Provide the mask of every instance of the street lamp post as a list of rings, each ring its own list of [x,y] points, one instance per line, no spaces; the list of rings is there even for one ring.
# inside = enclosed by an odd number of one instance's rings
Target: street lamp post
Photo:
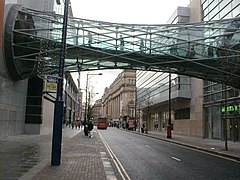
[[[88,85],[89,75],[93,76],[96,75],[102,75],[102,73],[98,73],[100,74],[87,74],[86,87],[85,91],[86,95],[85,106],[85,112],[84,127],[84,133],[86,129],[87,120],[88,116],[87,118],[88,110]],[[87,135],[86,133],[85,135]]]
[[[88,92],[88,101],[87,114],[88,119],[90,119],[91,115],[91,109],[90,105],[91,99],[91,95],[96,94],[100,94],[98,93],[92,93]]]
[[[51,162],[51,166],[58,166],[60,165],[61,157],[61,152],[62,134],[62,130],[63,110],[63,88],[64,68],[65,61],[66,47],[66,39],[67,31],[68,11],[68,7],[69,5],[68,0],[65,0],[64,9],[63,25],[62,30],[62,46],[60,55],[59,68],[59,74],[57,90],[54,112],[53,132],[52,141],[52,151]]]

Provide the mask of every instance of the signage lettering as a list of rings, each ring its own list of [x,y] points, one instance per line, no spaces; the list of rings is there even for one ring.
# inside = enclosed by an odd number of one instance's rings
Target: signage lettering
[[[221,108],[221,112],[224,113],[225,112],[229,112],[240,111],[240,105],[232,105],[230,106],[225,107],[227,108],[223,107]]]

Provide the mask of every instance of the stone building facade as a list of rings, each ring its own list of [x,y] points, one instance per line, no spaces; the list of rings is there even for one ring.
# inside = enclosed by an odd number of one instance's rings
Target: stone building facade
[[[92,120],[94,124],[97,124],[97,120],[98,118],[103,116],[102,111],[102,99],[99,99],[95,101],[95,103],[90,109],[91,120]]]
[[[108,118],[110,122],[116,122],[120,124],[120,126],[124,124],[128,119],[134,119],[135,117],[135,91],[136,75],[136,71],[134,70],[123,70],[109,87],[105,89],[104,95],[102,96],[103,112],[103,116]]]
[[[26,79],[17,81],[12,78],[8,71],[4,57],[4,53],[3,46],[4,40],[1,39],[0,51],[0,115],[0,138],[12,135],[16,135],[26,133],[36,133],[41,131],[39,124],[42,124],[44,122],[42,112],[44,111],[43,104],[44,100],[43,89],[44,83],[41,79],[37,79],[37,81]],[[63,0],[59,1],[47,0],[6,0],[1,2],[0,6],[1,12],[0,25],[0,32],[2,39],[4,31],[5,23],[5,19],[8,12],[11,4],[19,4],[24,6],[30,8],[42,11],[52,11],[57,8],[60,11],[56,13],[63,13]],[[38,87],[37,97],[38,96],[35,100],[31,99],[33,94],[29,90],[30,86],[34,84]],[[27,103],[31,101],[37,101],[38,105],[33,108],[32,104]],[[46,127],[51,127],[52,119],[46,124]],[[53,113],[53,108],[48,109],[49,114]],[[35,113],[39,114],[36,117],[30,115]],[[71,16],[73,11],[69,10]],[[46,133],[46,129],[42,132]],[[47,103],[52,104],[50,101]]]
[[[26,109],[28,86],[28,79],[16,81],[12,79],[12,78],[8,72],[4,58],[4,52],[2,44],[5,42],[1,41],[0,58],[0,115],[1,113],[0,122],[0,137],[5,137],[11,135],[15,135],[25,133],[25,121]],[[52,9],[54,1],[48,1],[46,5],[44,1],[37,1],[39,0],[34,1],[28,0],[22,1],[24,0],[6,0],[1,2],[1,20],[0,18],[1,24],[1,38],[4,31],[6,14],[8,13],[9,9],[9,4],[16,3],[26,6],[26,7],[37,8],[40,10],[44,10],[44,8],[48,8],[46,10]]]

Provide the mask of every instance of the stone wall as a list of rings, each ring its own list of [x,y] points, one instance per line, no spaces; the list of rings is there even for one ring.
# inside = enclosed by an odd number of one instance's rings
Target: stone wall
[[[17,81],[13,81],[9,75],[6,68],[4,61],[2,48],[0,51],[0,138],[5,137],[11,135],[15,135],[19,134],[24,133],[25,115],[26,102],[27,88],[27,80]]]

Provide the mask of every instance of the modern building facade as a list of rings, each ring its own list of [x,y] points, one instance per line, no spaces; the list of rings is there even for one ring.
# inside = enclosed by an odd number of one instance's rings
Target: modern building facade
[[[5,136],[21,134],[25,132],[25,122],[26,106],[27,98],[28,80],[14,81],[9,74],[7,70],[6,65],[4,61],[4,52],[2,48],[2,44],[1,43],[0,58],[0,112],[1,116],[0,121],[0,137],[5,137]],[[32,7],[37,8],[40,10],[44,10],[44,6],[50,8],[49,11],[53,6],[53,1],[48,1],[49,4],[46,6],[44,1],[34,1],[28,0],[30,1],[10,0],[1,1],[1,13],[5,13],[1,17],[1,24],[4,26],[1,26],[1,32],[4,32],[6,14],[8,13],[9,8],[9,4],[16,3],[21,4],[27,7]]]
[[[42,128],[43,126],[50,127],[52,123],[52,120],[46,124],[41,124],[46,122],[42,113],[45,113],[44,104],[46,104],[45,99],[46,94],[43,95],[45,82],[41,79],[37,78],[16,81],[12,78],[7,69],[6,64],[4,60],[4,52],[2,46],[3,41],[1,41],[0,58],[0,115],[1,113],[0,122],[0,138],[5,137],[11,135],[16,135],[26,133],[46,133],[51,128]],[[4,31],[6,14],[7,14],[9,10],[10,4],[19,4],[29,8],[36,9],[42,11],[52,11],[56,9],[60,10],[56,13],[63,13],[63,0],[59,1],[47,0],[6,0],[1,2],[1,24],[1,38]],[[53,113],[53,108],[48,108],[49,113]],[[71,8],[69,13],[72,14]],[[34,87],[39,88],[34,90]],[[48,117],[53,116],[49,114]],[[52,104],[50,101],[47,103]]]
[[[135,91],[136,71],[134,70],[123,70],[109,87],[105,89],[104,95],[102,96],[103,112],[103,117],[107,117],[111,122],[116,122],[120,124],[120,126],[125,124],[127,120],[136,118],[135,117]]]
[[[164,132],[167,131],[167,125],[172,125],[173,127],[174,133],[191,136],[203,137],[203,125],[202,90],[202,80],[179,75],[145,71],[137,71],[137,76],[136,80],[137,86],[137,116],[140,121],[140,125],[144,123],[148,130],[156,130]],[[200,21],[200,3],[192,1],[189,7],[178,7],[168,21],[171,24],[195,22]],[[194,8],[194,13],[190,10]]]
[[[30,78],[28,81],[27,102],[26,106],[25,123],[25,134],[47,134],[51,132],[53,128],[54,110],[55,101],[57,89],[57,85],[56,81],[49,80],[45,80],[35,77],[37,78]],[[79,89],[76,85],[71,74],[69,73],[65,73],[64,80],[63,90],[64,110],[64,116],[62,124],[71,126],[72,123],[77,119],[79,119],[80,110],[81,110],[80,104],[82,104],[81,92],[79,94]]]
[[[169,81],[169,74],[139,71],[138,70],[136,79],[137,87],[137,115],[140,120],[147,125],[150,130],[155,129],[161,131],[165,131],[169,118],[170,113],[173,126],[174,133],[178,134],[208,138],[215,138],[223,140],[225,135],[224,121],[227,120],[226,127],[227,138],[233,141],[239,141],[240,132],[239,128],[240,124],[239,115],[239,90],[220,84],[188,77],[176,75],[171,75],[171,81]],[[216,20],[239,17],[240,11],[240,0],[192,0],[188,6],[189,7],[179,7],[173,14],[169,20],[168,23],[194,22]],[[230,27],[235,24],[227,24],[226,26]],[[212,43],[222,43],[214,40]]]
[[[205,115],[205,137],[210,138],[224,139],[225,135],[225,131],[227,134],[227,139],[234,141],[240,141],[240,112],[239,108],[240,102],[240,94],[239,90],[221,84],[213,83],[215,82],[204,81],[204,86],[203,90],[204,94],[204,104],[203,104]],[[203,21],[207,21],[225,19],[239,17],[240,15],[240,0],[201,0],[201,5],[202,9],[201,13]],[[226,119],[226,127],[224,127],[224,122]],[[230,27],[234,24],[229,24],[228,27]],[[219,43],[217,40],[212,43]],[[230,66],[225,68],[231,68]]]

